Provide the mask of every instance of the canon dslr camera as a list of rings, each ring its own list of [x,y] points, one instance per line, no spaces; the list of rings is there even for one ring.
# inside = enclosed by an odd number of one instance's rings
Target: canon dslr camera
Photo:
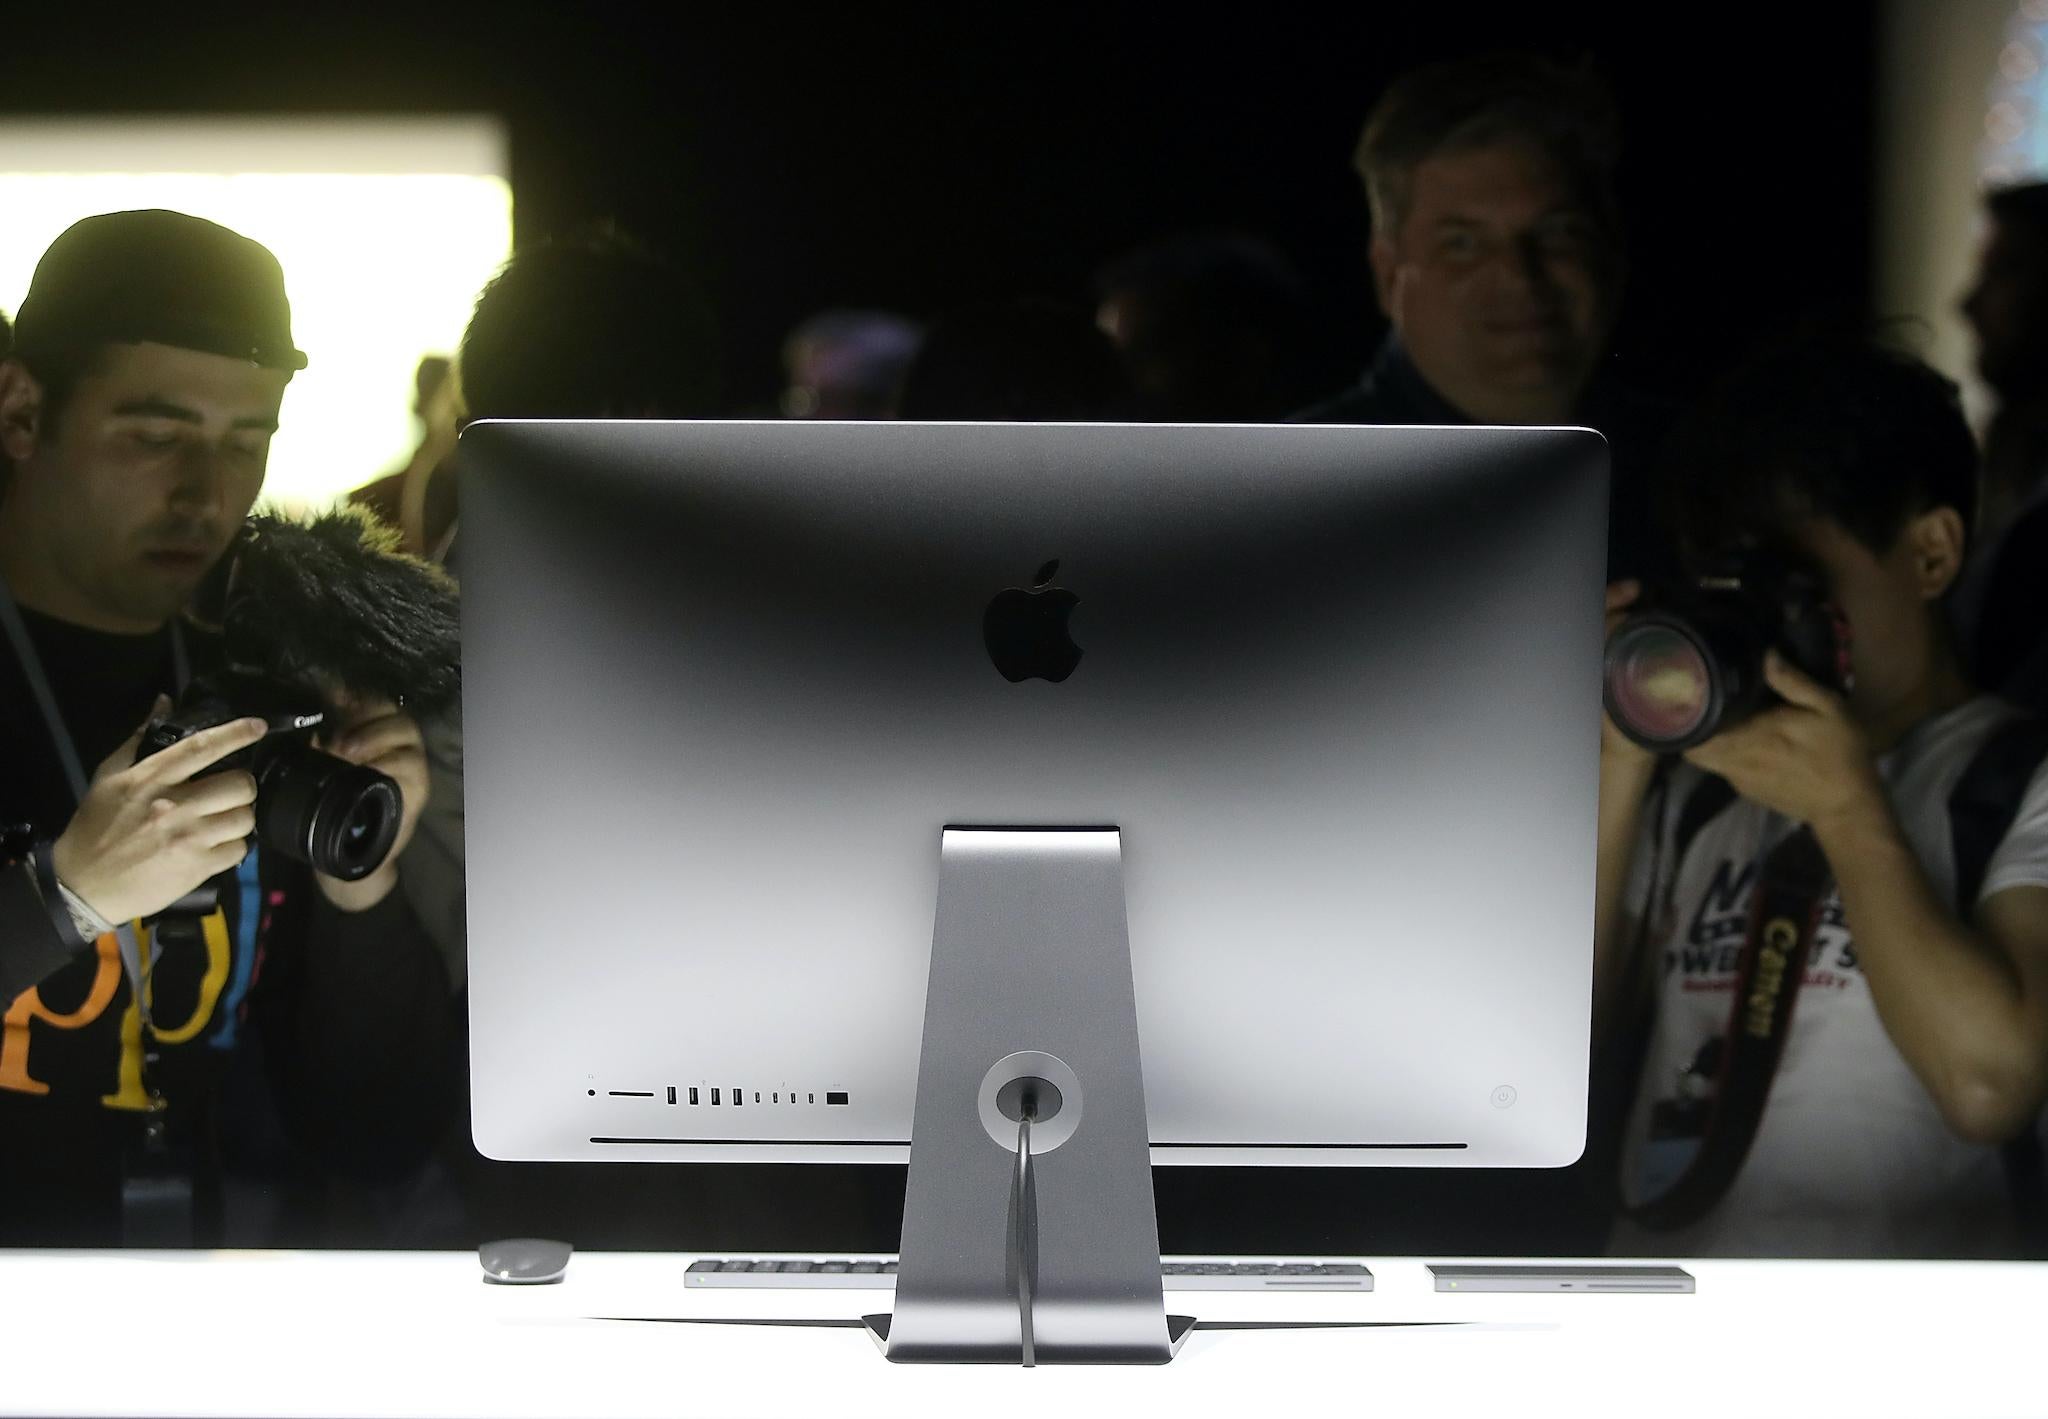
[[[257,781],[255,838],[266,847],[343,881],[357,881],[375,871],[390,853],[400,827],[402,800],[397,782],[375,769],[356,765],[314,747],[311,741],[325,723],[326,710],[302,694],[257,676],[231,672],[194,679],[170,713],[146,726],[137,754],[138,762],[206,729],[255,715],[270,725],[263,739],[210,765],[204,774],[245,768]]]
[[[1604,703],[1615,726],[1636,744],[1661,754],[1687,750],[1778,700],[1763,675],[1764,656],[1773,647],[1806,675],[1841,693],[1850,685],[1848,630],[1818,574],[1783,555],[1748,547],[1717,557],[1695,581],[1662,590],[1645,599],[1607,638],[1604,660]]]

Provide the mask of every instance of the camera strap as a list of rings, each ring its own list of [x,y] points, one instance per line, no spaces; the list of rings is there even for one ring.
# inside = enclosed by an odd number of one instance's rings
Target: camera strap
[[[1806,965],[1833,884],[1832,873],[1811,829],[1801,825],[1769,851],[1761,865],[1748,931],[1738,968],[1728,1026],[1720,1039],[1704,1127],[1696,1136],[1652,1139],[1644,1172],[1653,1189],[1651,1196],[1627,1210],[1639,1223],[1657,1230],[1676,1229],[1699,1219],[1719,1201],[1740,1171],[1755,1136],[1783,1050]]]

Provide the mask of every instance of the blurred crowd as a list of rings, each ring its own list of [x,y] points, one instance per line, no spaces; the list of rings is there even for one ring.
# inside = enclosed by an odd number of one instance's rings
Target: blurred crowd
[[[2040,1133],[2048,1094],[2048,787],[2038,718],[2048,714],[2048,182],[1987,192],[1977,274],[1958,298],[1995,411],[1972,431],[1955,387],[1884,333],[1789,321],[1700,389],[1640,389],[1617,373],[1610,343],[1626,293],[1626,217],[1615,191],[1623,118],[1593,72],[1502,53],[1440,64],[1399,78],[1373,108],[1354,155],[1372,217],[1366,262],[1386,332],[1368,363],[1331,387],[1328,324],[1311,285],[1278,245],[1243,231],[1192,231],[1102,263],[1089,290],[986,298],[927,320],[872,308],[822,310],[786,338],[781,418],[1591,426],[1610,443],[1609,622],[1692,595],[1733,557],[1808,577],[1846,634],[1841,675],[1774,653],[1754,716],[1667,753],[1604,724],[1589,1144],[1580,1163],[1556,1172],[1358,1170],[1341,1181],[1357,1251],[1447,1255],[2048,1255]],[[887,1180],[755,1170],[743,1204],[706,1181],[485,1163],[468,1144],[461,1089],[465,976],[460,711],[342,688],[330,748],[406,786],[392,863],[360,880],[242,853],[256,800],[199,771],[254,742],[226,723],[138,760],[135,741],[209,653],[192,615],[243,535],[286,384],[299,370],[275,260],[235,234],[171,214],[115,214],[66,232],[39,268],[0,375],[0,551],[11,653],[0,655],[0,826],[16,825],[0,887],[0,1245],[128,1241],[470,1245],[488,1235],[566,1233],[593,1244],[657,1245],[674,1210],[715,1207],[789,1246],[891,1242]],[[382,539],[460,583],[459,430],[488,417],[687,418],[732,416],[710,304],[689,270],[604,224],[523,247],[480,294],[461,347],[418,363],[413,457],[349,495]],[[1763,953],[1783,947],[1794,983],[1759,1043],[1737,1028]],[[1765,940],[1774,912],[1795,923],[1785,943]]]

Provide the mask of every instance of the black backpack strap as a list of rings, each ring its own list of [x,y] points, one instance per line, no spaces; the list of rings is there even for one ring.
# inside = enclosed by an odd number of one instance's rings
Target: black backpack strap
[[[1966,922],[1971,918],[1991,857],[2012,826],[2020,801],[2037,768],[2048,756],[2048,719],[2020,716],[1995,729],[1973,757],[1950,795],[1948,806],[1956,885],[1955,903],[1960,917]]]
[[[1967,924],[1972,917],[1992,855],[2010,830],[2020,802],[2038,767],[2048,756],[2048,719],[2027,715],[2013,719],[1993,732],[1970,761],[1948,801],[1956,885],[1955,904],[1958,916]],[[2002,1147],[2002,1159],[2023,1250],[2031,1257],[2048,1257],[2048,1166],[2038,1121],[2031,1121],[2026,1131]]]

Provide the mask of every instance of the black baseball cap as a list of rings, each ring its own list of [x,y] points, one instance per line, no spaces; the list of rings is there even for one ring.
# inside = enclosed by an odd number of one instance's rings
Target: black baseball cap
[[[107,213],[82,219],[57,236],[41,259],[15,317],[14,353],[33,367],[39,354],[106,342],[153,342],[246,360],[261,366],[292,372],[307,367],[307,356],[294,347],[280,263],[266,247],[219,224],[181,213],[159,209]]]

